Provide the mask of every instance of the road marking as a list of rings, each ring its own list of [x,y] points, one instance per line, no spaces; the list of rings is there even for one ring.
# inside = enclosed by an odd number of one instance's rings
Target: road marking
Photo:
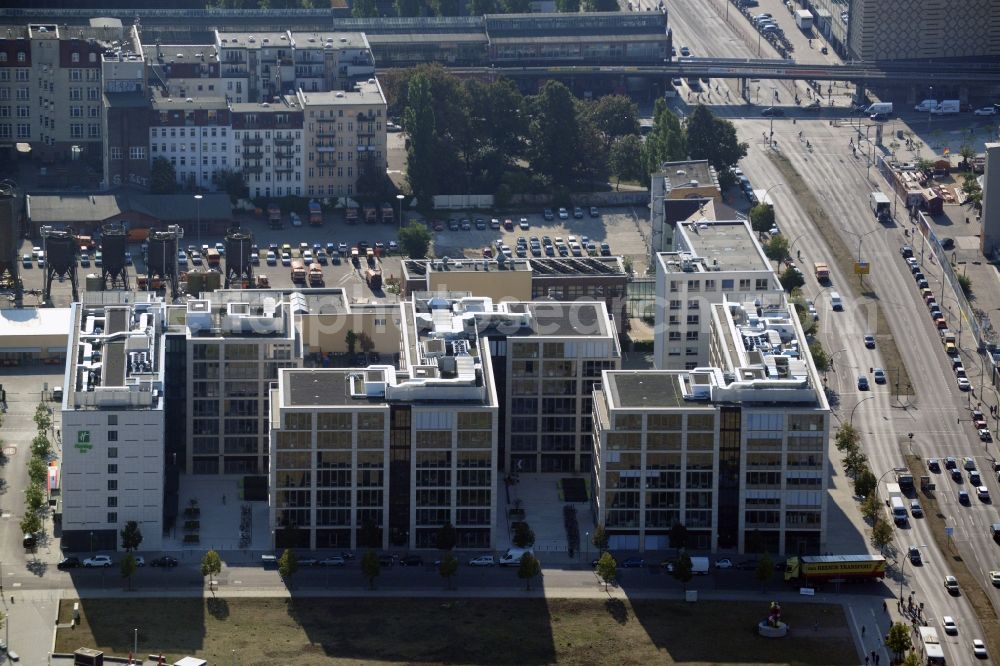
[[[18,588],[19,586],[20,588],[22,584],[19,582],[15,582],[14,584],[13,582],[13,587]]]
[[[3,454],[8,457],[16,455],[17,447],[3,447]]]
[[[0,517],[4,518],[4,519],[12,517],[10,516],[12,515],[8,512],[3,512],[5,513],[0,514]]]
[[[234,579],[233,584],[242,584],[242,581],[240,580],[235,580]]]

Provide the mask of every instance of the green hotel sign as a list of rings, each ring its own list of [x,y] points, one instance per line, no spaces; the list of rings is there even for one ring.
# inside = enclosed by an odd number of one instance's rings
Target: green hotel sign
[[[94,447],[91,442],[90,431],[78,431],[77,435],[77,439],[75,444],[75,448],[82,453],[86,453]]]

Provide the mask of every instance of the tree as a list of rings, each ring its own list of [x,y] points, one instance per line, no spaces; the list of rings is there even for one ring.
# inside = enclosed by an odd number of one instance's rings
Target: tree
[[[436,545],[439,550],[445,551],[449,551],[453,550],[457,542],[457,535],[454,527],[449,521],[439,528],[436,537]]]
[[[48,467],[43,459],[34,456],[29,460],[28,467],[28,476],[31,483],[36,484],[42,484],[46,481]]]
[[[608,549],[609,537],[603,524],[596,525],[596,527],[591,537],[592,544],[598,549],[602,551]]]
[[[872,529],[871,540],[872,545],[884,554],[885,549],[893,542],[894,536],[892,527],[888,522],[881,518],[877,518]]]
[[[137,551],[143,539],[141,531],[137,522],[132,520],[126,522],[125,526],[121,531],[122,548],[128,552]]]
[[[586,112],[601,134],[608,149],[617,140],[629,135],[639,135],[638,107],[629,97],[622,95],[605,95],[593,102],[585,105]]]
[[[400,244],[403,249],[410,258],[417,259],[426,257],[431,243],[431,236],[426,226],[417,222],[412,222],[401,229],[398,235]]]
[[[40,431],[33,439],[31,445],[32,456],[36,458],[44,460],[48,458],[51,452],[51,444],[47,436],[44,432]]]
[[[352,9],[351,13],[353,18],[371,18],[379,16],[375,0],[352,0]]]
[[[678,551],[686,547],[687,533],[687,528],[682,524],[678,522],[674,522],[670,529],[670,546]]]
[[[349,329],[345,336],[345,344],[350,355],[355,353],[358,337],[357,333],[350,329]]]
[[[534,544],[535,540],[535,535],[533,531],[527,523],[519,520],[515,525],[513,540],[514,545],[519,548],[526,548]]]
[[[467,9],[470,16],[484,16],[482,15],[497,13],[496,0],[470,0],[467,4]]]
[[[768,553],[764,553],[758,563],[755,573],[755,578],[761,585],[762,591],[766,591],[767,585],[773,577],[774,571],[774,561]]]
[[[459,14],[459,4],[458,0],[430,0],[430,7],[436,16],[455,16]]]
[[[157,157],[152,164],[150,174],[151,191],[155,194],[171,194],[176,192],[178,188],[175,169],[172,163],[168,159],[161,157]]]
[[[687,159],[687,153],[686,142],[679,118],[669,108],[663,98],[658,98],[654,104],[653,118],[654,122],[653,128],[647,137],[644,145],[646,156],[646,167],[648,172],[652,173],[660,170],[662,163]]]
[[[888,632],[886,639],[886,646],[893,651],[897,659],[906,651],[911,649],[912,645],[910,629],[905,623],[898,622],[892,624]]]
[[[637,181],[642,185],[647,175],[644,164],[642,143],[638,135],[628,135],[612,143],[609,155],[609,169],[617,177],[616,190],[618,190],[622,180],[631,181]]]
[[[734,124],[727,120],[715,118],[708,108],[699,104],[689,117],[686,126],[686,142],[690,160],[706,159],[721,174],[737,164],[739,160],[747,155],[748,144],[739,142]]]
[[[616,0],[583,0],[582,6],[584,11],[589,12],[616,12],[621,10]]]
[[[412,17],[419,16],[421,7],[419,0],[394,0],[394,6],[398,17]]]
[[[278,564],[279,575],[284,580],[290,584],[292,578],[298,570],[299,567],[297,555],[290,549],[286,548],[279,559]]]
[[[916,160],[916,165],[918,170],[928,175],[934,170],[934,162],[929,159],[922,157]]]
[[[511,14],[518,13],[531,13],[531,7],[530,0],[500,0],[501,10],[505,13]]]
[[[958,281],[964,295],[968,298],[972,295],[972,282],[971,278],[964,274],[958,276]]]
[[[963,159],[963,168],[971,169],[971,163],[976,154],[974,149],[969,143],[963,143],[960,148],[959,153]]]
[[[521,558],[520,566],[518,570],[518,577],[526,582],[526,590],[531,590],[531,580],[541,574],[540,563],[531,553],[524,553]]]
[[[548,80],[538,95],[531,98],[528,103],[530,116],[529,129],[530,142],[528,150],[529,161],[534,172],[543,176],[555,187],[567,187],[572,183],[581,148],[579,123],[577,118],[575,101],[568,87],[558,81]]]
[[[854,484],[855,488],[855,492],[858,496],[865,497],[872,495],[876,495],[875,490],[876,490],[877,480],[875,476],[867,466],[866,466],[855,479]]]
[[[137,568],[137,564],[134,556],[132,553],[128,553],[120,562],[120,573],[123,578],[127,579],[130,591],[132,588],[132,582],[133,576]]]
[[[438,164],[436,126],[436,119],[430,81],[426,74],[418,73],[410,80],[407,90],[408,103],[404,113],[404,127],[408,133],[409,147],[407,151],[407,181],[420,206],[427,208],[431,206],[433,195],[437,193],[437,180],[434,168]]]
[[[901,666],[921,666],[922,663],[920,658],[915,651],[910,650],[906,656],[901,663]]]
[[[615,582],[617,577],[617,563],[610,552],[604,552],[598,561],[597,566],[597,574],[604,583],[606,591],[608,590],[608,585]]]
[[[42,527],[41,520],[36,511],[27,511],[20,522],[20,527],[22,534],[26,535],[38,533]]]
[[[973,173],[968,173],[963,175],[964,180],[961,189],[966,198],[965,203],[976,205],[980,203],[982,199],[982,189],[976,177]]]
[[[363,576],[369,583],[370,589],[374,589],[374,583],[375,579],[380,573],[381,567],[378,556],[373,550],[368,550],[363,556],[361,562],[361,568]]]
[[[809,349],[816,367],[819,371],[824,372],[830,369],[830,359],[818,338],[809,343]]]
[[[880,499],[877,493],[871,493],[866,496],[864,502],[862,503],[861,510],[864,518],[874,524],[880,516],[882,511],[882,507]]]
[[[773,206],[765,203],[759,203],[750,210],[749,215],[752,229],[759,233],[767,232],[775,226],[775,215]]]
[[[789,292],[797,288],[801,288],[805,283],[804,277],[800,271],[795,267],[789,265],[779,278],[779,282],[785,290]]]
[[[860,442],[860,436],[850,423],[844,422],[839,428],[835,436],[835,443],[838,450],[844,452],[850,449],[858,447]]]
[[[438,569],[439,574],[445,579],[447,588],[451,590],[451,580],[456,574],[459,567],[459,563],[456,557],[449,553],[440,562]]]
[[[867,466],[867,457],[859,448],[848,452],[844,457],[843,463],[845,471],[850,477],[856,479]]]
[[[681,552],[677,558],[673,562],[671,572],[672,577],[681,583],[686,591],[686,586],[693,577],[693,570],[690,556],[685,552]]]
[[[788,257],[789,246],[787,238],[783,235],[780,234],[772,236],[765,246],[765,254],[773,260],[780,261]]]
[[[569,13],[580,13],[580,0],[555,0],[555,7],[558,12]]]
[[[46,493],[44,487],[41,483],[37,483],[31,482],[25,491],[25,502],[30,511],[35,512],[40,511],[46,502]]]
[[[215,178],[218,187],[229,195],[231,202],[235,204],[238,199],[245,197],[248,193],[248,189],[245,181],[242,172],[227,169],[217,172]]]
[[[213,550],[209,550],[204,554],[201,564],[201,576],[208,577],[210,589],[215,596],[213,577],[220,573],[222,565],[221,559],[217,552]]]
[[[37,406],[33,419],[39,432],[47,431],[51,426],[52,421],[50,409],[44,403]]]

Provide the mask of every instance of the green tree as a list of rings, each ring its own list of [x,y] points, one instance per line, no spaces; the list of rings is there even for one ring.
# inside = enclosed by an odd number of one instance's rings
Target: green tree
[[[436,547],[440,550],[445,551],[449,551],[453,550],[457,542],[457,535],[454,527],[449,521],[439,528],[436,537]]]
[[[371,590],[375,587],[374,583],[375,579],[380,573],[381,567],[378,556],[373,550],[368,550],[363,556],[361,562],[361,568],[363,576],[368,582]]]
[[[283,580],[290,584],[293,577],[297,572],[299,567],[298,558],[294,552],[290,549],[285,549],[278,561],[278,568],[279,574]]]
[[[809,345],[810,352],[813,358],[814,363],[817,369],[822,372],[829,370],[830,366],[830,360],[821,343],[819,340],[813,340]]]
[[[550,184],[556,187],[568,187],[573,181],[577,163],[577,157],[581,151],[579,126],[574,99],[569,89],[559,81],[547,80],[539,94],[528,100],[531,119],[529,125],[530,144],[528,150],[529,159],[533,171],[545,177]]]
[[[690,158],[694,160],[705,159],[721,174],[737,164],[739,160],[747,155],[748,144],[739,142],[734,124],[727,120],[715,118],[706,106],[698,104],[688,119],[686,126],[686,142]]]
[[[27,511],[20,522],[20,527],[22,534],[26,535],[38,533],[42,529],[41,519],[35,511]]]
[[[618,139],[630,135],[635,135],[639,134],[638,107],[629,97],[622,95],[607,95],[599,98],[595,101],[585,105],[586,112],[601,134],[608,149]]]
[[[430,7],[436,16],[457,16],[459,13],[459,4],[458,0],[430,0]]]
[[[447,588],[451,590],[452,586],[451,579],[457,574],[459,566],[458,559],[453,555],[449,553],[445,557],[441,559],[438,569],[439,574],[445,579]]]
[[[431,243],[431,236],[426,226],[423,224],[412,222],[400,230],[398,235],[401,248],[411,259],[417,259],[426,257]]]
[[[974,173],[968,173],[963,175],[962,191],[966,198],[965,203],[976,205],[981,204],[983,192]]]
[[[687,537],[687,528],[682,523],[674,522],[670,529],[670,546],[678,552],[686,547]]]
[[[616,12],[621,10],[616,0],[583,0],[582,7],[585,12]]]
[[[800,288],[806,283],[802,274],[796,267],[789,266],[782,273],[779,278],[779,282],[785,290],[789,292],[796,288]]]
[[[535,535],[533,531],[527,523],[519,520],[515,525],[513,540],[514,545],[519,548],[526,548],[534,544],[535,540]]]
[[[132,590],[132,586],[133,576],[137,568],[136,559],[132,553],[128,553],[120,562],[120,575],[128,581],[129,590]]]
[[[420,15],[421,3],[417,0],[394,0],[394,6],[398,17],[414,17]]]
[[[29,510],[33,512],[38,512],[46,505],[46,492],[42,484],[31,482],[25,490],[25,501]]]
[[[894,654],[897,661],[903,653],[912,648],[912,643],[910,629],[905,623],[897,622],[891,625],[888,632],[886,640],[886,645]]]
[[[681,552],[677,558],[672,563],[671,573],[672,577],[681,583],[686,591],[686,586],[693,577],[693,569],[690,556],[685,552]]]
[[[773,579],[774,570],[774,561],[768,553],[764,553],[759,560],[755,573],[755,578],[761,585],[762,592],[766,591],[768,583]]]
[[[379,16],[375,0],[352,0],[352,8],[351,13],[354,18],[371,18]]]
[[[870,469],[866,466],[857,476],[854,481],[855,493],[859,496],[864,497],[868,497],[873,495],[877,496],[876,489],[877,479]]]
[[[40,458],[34,456],[29,460],[28,467],[28,475],[29,479],[32,484],[42,484],[46,481],[48,468],[44,461]]]
[[[345,344],[347,348],[349,354],[353,355],[355,352],[358,339],[358,335],[353,330],[349,329],[346,333],[345,338]]]
[[[580,13],[580,0],[555,0],[556,11],[566,13]]]
[[[615,582],[617,577],[617,563],[610,552],[604,552],[599,559],[597,565],[597,574],[605,585],[606,592],[608,589],[608,585]]]
[[[920,658],[915,651],[910,650],[906,656],[901,663],[901,666],[921,666],[922,663]]]
[[[48,458],[51,452],[51,444],[47,436],[43,431],[41,431],[32,439],[31,448],[32,456],[43,460]]]
[[[885,519],[877,518],[872,528],[871,541],[872,545],[884,554],[885,550],[894,540],[894,533],[891,525]]]
[[[683,160],[687,158],[687,152],[684,133],[678,118],[669,108],[663,98],[658,98],[654,104],[653,114],[654,124],[644,144],[646,167],[649,173],[660,171],[662,163]]]
[[[876,493],[871,493],[866,496],[864,502],[862,503],[861,510],[864,518],[874,524],[881,515],[882,507],[880,499]]]
[[[222,562],[218,553],[214,550],[209,550],[204,554],[201,564],[201,575],[208,578],[210,588],[214,597],[215,596],[214,583],[214,576],[220,574],[222,566]]]
[[[969,143],[963,143],[960,148],[959,153],[963,159],[963,168],[971,170],[971,163],[976,154],[974,149]]]
[[[470,0],[467,4],[467,9],[470,16],[480,16],[497,13],[497,9],[496,0]]]
[[[922,157],[918,159],[917,158],[916,163],[917,169],[922,172],[929,175],[934,169],[934,161]]]
[[[218,187],[229,195],[231,202],[235,204],[237,200],[248,195],[248,189],[244,178],[242,172],[228,169],[217,172],[215,178]]]
[[[966,298],[970,298],[972,295],[972,282],[971,278],[964,274],[958,276],[958,281],[963,293]]]
[[[749,215],[752,229],[759,233],[763,233],[767,232],[775,226],[775,215],[773,206],[765,203],[759,203],[750,210]]]
[[[784,236],[779,234],[771,237],[765,246],[765,254],[773,260],[780,261],[788,257],[788,240]]]
[[[168,159],[161,157],[154,159],[151,168],[150,175],[151,191],[155,194],[171,194],[176,192],[178,188],[175,169],[172,163]]]
[[[867,456],[859,449],[849,451],[845,454],[843,462],[845,471],[852,479],[858,477],[867,465]]]
[[[52,421],[51,412],[48,406],[43,403],[37,406],[34,414],[33,419],[39,432],[47,431],[51,427]]]
[[[860,443],[860,436],[856,429],[849,423],[845,422],[839,427],[835,437],[835,444],[838,450],[842,452],[858,447]]]
[[[608,549],[609,537],[603,524],[596,525],[596,527],[591,537],[592,544],[599,550],[602,551]]]
[[[120,532],[122,547],[128,552],[137,551],[143,539],[141,531],[137,522],[132,520],[126,522],[125,526]]]
[[[526,582],[526,590],[531,590],[531,580],[540,575],[541,569],[539,561],[530,553],[525,553],[522,556],[518,571],[518,577]]]
[[[435,116],[429,78],[422,74],[417,74],[409,83],[407,91],[408,104],[404,114],[404,126],[409,136],[409,146],[407,150],[407,179],[412,192],[417,198],[419,207],[428,208],[432,205],[433,195],[437,193],[437,183],[434,169],[437,163],[435,155],[437,144],[435,125]]]
[[[609,170],[617,177],[616,192],[619,188],[621,180],[632,181],[638,181],[640,185],[645,185],[647,175],[644,160],[642,142],[639,136],[633,134],[624,137],[612,143],[609,155]]]

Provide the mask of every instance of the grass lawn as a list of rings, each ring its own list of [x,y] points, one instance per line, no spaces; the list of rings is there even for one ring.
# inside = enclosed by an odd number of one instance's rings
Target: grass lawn
[[[787,604],[782,613],[794,630],[786,639],[763,639],[752,628],[766,615],[767,603],[764,597],[759,603],[697,602],[693,603],[653,601],[502,599],[479,600],[403,599],[109,599],[81,601],[81,625],[57,631],[56,652],[71,652],[80,647],[95,647],[110,655],[127,656],[132,644],[132,627],[138,627],[140,654],[164,652],[171,662],[184,655],[200,656],[213,664],[229,664],[235,648],[240,666],[274,664],[418,663],[423,664],[715,664],[854,664],[858,662],[841,607],[816,604]],[[59,623],[69,622],[74,600],[62,601]]]

